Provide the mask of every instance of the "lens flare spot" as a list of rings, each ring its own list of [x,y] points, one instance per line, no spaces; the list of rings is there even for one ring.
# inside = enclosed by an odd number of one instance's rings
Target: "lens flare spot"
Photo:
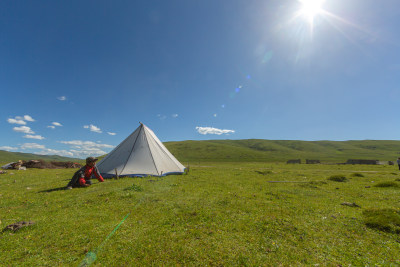
[[[262,62],[263,64],[267,63],[271,60],[273,56],[273,52],[271,51],[269,51],[265,53],[263,57]]]

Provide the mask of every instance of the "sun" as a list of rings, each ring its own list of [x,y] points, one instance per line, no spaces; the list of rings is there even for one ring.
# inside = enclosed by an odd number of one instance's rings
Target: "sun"
[[[299,0],[299,1],[301,4],[302,5],[299,11],[299,13],[300,15],[305,17],[306,18],[311,22],[313,21],[315,16],[319,14],[323,11],[322,9],[322,5],[324,1],[325,0]]]

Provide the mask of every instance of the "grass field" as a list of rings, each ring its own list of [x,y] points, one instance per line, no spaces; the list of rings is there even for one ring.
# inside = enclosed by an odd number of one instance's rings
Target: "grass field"
[[[400,176],[396,166],[338,165],[290,165],[275,163],[202,163],[197,166],[191,166],[189,174],[177,176],[138,178],[125,178],[96,183],[89,188],[68,190],[60,190],[66,185],[75,170],[49,170],[29,169],[25,171],[13,171],[0,175],[0,228],[19,221],[35,221],[34,225],[23,228],[16,232],[6,231],[0,233],[0,266],[77,266],[86,261],[96,266],[256,266],[319,265],[323,266],[366,265],[394,266],[400,264]],[[336,182],[334,177],[345,177],[344,182]],[[341,205],[345,202],[361,206]],[[119,228],[112,232],[122,222]]]

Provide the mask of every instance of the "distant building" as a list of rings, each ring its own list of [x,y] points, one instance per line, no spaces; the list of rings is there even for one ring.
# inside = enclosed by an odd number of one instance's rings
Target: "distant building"
[[[346,163],[347,164],[356,164],[373,165],[379,165],[380,163],[380,161],[378,160],[374,160],[358,159],[348,159]]]
[[[320,164],[321,163],[320,160],[314,160],[306,159],[306,164]]]
[[[301,164],[301,159],[290,159],[292,160],[288,160],[287,163],[288,164]]]

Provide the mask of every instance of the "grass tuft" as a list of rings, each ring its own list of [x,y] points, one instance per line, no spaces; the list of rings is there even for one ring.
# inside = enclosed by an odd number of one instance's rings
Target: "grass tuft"
[[[328,178],[327,179],[332,181],[341,182],[345,182],[349,180],[343,175],[333,175]]]
[[[258,171],[254,171],[259,174],[264,175],[272,174],[272,171],[269,170],[265,171],[260,171],[256,170]]]
[[[381,182],[373,186],[378,187],[399,187],[399,186],[396,182],[390,181],[386,181],[388,182]]]
[[[396,178],[398,179],[395,179],[395,181],[400,181],[400,178]]]
[[[143,188],[141,186],[133,184],[133,185],[124,189],[124,191],[134,191],[139,192],[143,191]]]
[[[351,176],[356,177],[366,177],[361,173],[355,173],[351,174]]]
[[[393,209],[366,209],[363,213],[365,225],[370,228],[376,229],[384,232],[395,233],[400,234],[400,211]]]

